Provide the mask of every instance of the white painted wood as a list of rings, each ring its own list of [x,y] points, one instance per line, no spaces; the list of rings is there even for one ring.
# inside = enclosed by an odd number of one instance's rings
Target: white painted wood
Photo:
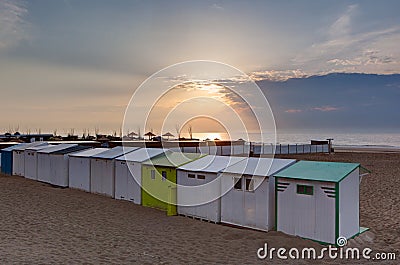
[[[246,179],[251,177],[241,177],[240,175],[227,173],[223,176],[222,181],[225,188],[229,188],[233,185],[235,178],[242,178],[242,190],[232,189],[225,195],[221,199],[221,222],[239,226],[251,228],[264,231],[268,231],[273,228],[273,224],[271,216],[273,216],[273,212],[270,212],[269,189],[269,182],[268,177],[253,176],[254,185],[258,188],[253,191],[246,191],[245,186]]]
[[[333,244],[336,242],[336,204],[335,183],[331,182],[325,182],[278,178],[278,189],[282,189],[285,191],[277,191],[277,221],[277,230],[289,234]],[[350,238],[359,232],[359,170],[356,169],[339,183],[339,236]],[[297,194],[296,189],[296,185],[310,185],[314,187],[314,196]],[[286,183],[290,185],[283,185]]]
[[[124,147],[120,146],[108,150],[104,152],[91,156],[91,174],[90,189],[92,193],[100,194],[114,198],[115,196],[115,162],[117,158],[123,158],[128,154],[134,151],[139,149],[139,147]]]
[[[48,146],[48,142],[34,142],[36,143],[32,143],[22,144],[13,150],[13,163],[12,174],[18,176],[24,176],[25,174],[25,150],[32,147],[47,146]]]
[[[128,195],[128,187],[127,189],[128,181],[128,170],[129,172],[128,166],[126,161],[116,161],[115,164],[115,199],[127,200]]]
[[[69,183],[69,158],[67,154],[63,154],[63,155],[59,154],[55,155],[56,154],[50,154],[51,175],[50,184],[61,187],[68,187]]]
[[[313,239],[318,241],[331,243],[335,243],[335,236],[336,210],[335,187],[335,183],[327,182],[316,182],[315,185],[314,191],[316,202],[316,223],[314,235]]]
[[[140,148],[142,149],[135,150],[124,156],[116,158],[115,171],[115,198],[118,199],[125,200],[133,202],[137,204],[141,204],[141,189],[142,167],[142,162],[154,157],[158,156],[164,153],[165,149],[155,148]],[[167,153],[171,151],[166,150]]]
[[[38,151],[37,156],[38,163],[37,166],[38,166],[37,173],[38,175],[37,180],[42,182],[49,183],[50,183],[50,177],[51,173],[50,164],[49,154],[45,153],[39,153]]]
[[[85,191],[90,193],[91,173],[91,157],[95,155],[99,154],[108,150],[110,150],[106,148],[95,148],[76,153],[69,154],[69,187]]]
[[[344,179],[339,183],[339,195],[340,193],[339,202],[339,208],[340,212],[339,221],[339,236],[343,236],[349,238],[355,235],[359,232],[359,169],[357,168]]]
[[[178,205],[177,209],[179,214],[190,216],[218,223],[221,221],[221,181],[217,174],[225,169],[225,168],[235,164],[245,159],[241,157],[233,157],[209,155],[182,166],[177,169],[177,201]],[[193,175],[195,178],[189,178],[189,175]],[[204,176],[204,179],[199,178],[199,175]]]
[[[38,155],[37,151],[50,147],[52,146],[50,145],[44,145],[42,146],[37,146],[29,148],[26,149],[24,153],[24,162],[25,166],[24,171],[24,177],[30,179],[34,180],[38,180]]]
[[[13,170],[12,174],[18,176],[24,176],[25,162],[24,150],[13,150]]]
[[[295,160],[285,159],[253,158],[247,158],[225,169],[221,176],[221,182],[222,194],[227,193],[221,197],[221,222],[261,230],[268,231],[275,227],[275,184],[275,179],[269,176],[295,163]],[[246,179],[253,181],[254,190],[246,190]],[[242,185],[241,190],[233,188],[236,179],[241,179]]]

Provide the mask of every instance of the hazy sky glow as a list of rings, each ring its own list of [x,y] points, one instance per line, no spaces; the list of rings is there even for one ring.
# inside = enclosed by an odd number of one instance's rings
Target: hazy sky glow
[[[40,1],[0,0],[0,76],[1,86],[0,109],[0,131],[19,125],[21,131],[40,129],[51,132],[57,128],[61,133],[72,128],[81,129],[98,127],[108,132],[118,129],[121,125],[125,108],[134,90],[150,75],[169,65],[189,60],[212,60],[232,65],[248,74],[256,81],[284,81],[290,78],[326,74],[336,72],[386,74],[400,73],[400,30],[399,1],[185,1],[92,1],[68,0],[60,1],[46,0]],[[339,110],[341,106],[325,104],[311,107],[316,111],[327,113]],[[304,114],[304,109],[293,105],[281,110],[282,115]],[[213,96],[221,96],[221,91],[215,90]]]

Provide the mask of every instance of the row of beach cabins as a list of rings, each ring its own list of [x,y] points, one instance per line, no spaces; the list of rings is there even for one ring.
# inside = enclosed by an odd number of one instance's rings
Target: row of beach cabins
[[[336,244],[337,238],[344,237],[348,239],[357,235],[364,230],[359,223],[359,201],[360,165],[356,163],[347,163],[298,161],[290,159],[280,159],[207,155],[175,152],[167,149],[134,147],[94,148],[72,144],[52,145],[46,142],[36,142],[16,145],[1,150],[1,170],[3,174],[15,175],[61,187],[66,187],[103,195],[166,211],[168,215],[182,215],[209,221],[265,231],[275,230],[329,244]]]

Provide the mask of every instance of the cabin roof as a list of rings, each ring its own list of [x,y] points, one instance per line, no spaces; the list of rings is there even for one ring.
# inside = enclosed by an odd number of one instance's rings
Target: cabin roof
[[[357,163],[326,162],[306,161],[299,161],[293,165],[281,171],[274,176],[277,177],[282,177],[286,178],[307,180],[318,181],[335,182],[339,182],[361,165]]]
[[[229,173],[249,175],[258,176],[271,176],[281,170],[295,163],[297,160],[289,159],[283,159],[263,158],[249,157],[244,160],[229,167],[224,170],[225,173]]]
[[[80,152],[69,154],[69,156],[74,157],[91,157],[95,155],[99,154],[108,150],[110,150],[107,148],[92,148],[94,149],[85,150]]]
[[[18,151],[22,151],[32,147],[39,146],[48,146],[48,143],[46,142],[34,142],[32,143],[24,143],[17,146],[12,150]]]
[[[42,145],[30,147],[29,147],[24,150],[37,151],[48,148],[55,146],[56,145],[47,144],[49,145]]]
[[[50,147],[44,149],[38,150],[38,153],[43,153],[48,154],[57,152],[62,150],[67,149],[78,146],[77,144],[61,144],[59,145],[50,146]]]
[[[92,148],[88,146],[86,146],[76,145],[78,146],[74,146],[60,150],[54,152],[51,154],[63,155],[71,153],[79,152],[83,150],[87,150]]]
[[[139,147],[128,147],[118,146],[116,147],[115,147],[106,151],[92,156],[93,158],[108,159],[114,159],[118,157],[133,151],[137,149],[139,149]]]
[[[117,158],[116,160],[121,161],[140,162],[141,162],[145,161],[162,154],[165,152],[170,152],[169,150],[165,150],[160,148],[141,148],[137,150],[136,150],[125,155]]]
[[[222,156],[211,155],[207,155],[207,156],[200,158],[196,160],[183,165],[178,168],[178,169],[182,170],[191,171],[217,173],[224,169],[245,159],[244,157]]]
[[[36,146],[40,144],[40,142],[35,142],[33,143],[22,143],[10,146],[3,149],[2,150],[2,151],[9,152],[16,150],[24,150],[30,147]]]
[[[143,163],[143,164],[148,165],[161,166],[168,167],[172,167],[176,168],[190,162],[200,158],[200,157],[205,156],[204,155],[197,153],[188,153],[174,152],[170,152],[162,156],[158,156],[148,160]]]

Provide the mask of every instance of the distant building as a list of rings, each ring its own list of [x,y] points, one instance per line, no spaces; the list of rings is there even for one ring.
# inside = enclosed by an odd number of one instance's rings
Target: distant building
[[[47,141],[54,137],[53,134],[21,134],[18,132],[14,133],[16,134],[5,133],[7,134],[0,135],[0,140],[5,141],[16,141],[16,140],[27,143],[37,141]]]

